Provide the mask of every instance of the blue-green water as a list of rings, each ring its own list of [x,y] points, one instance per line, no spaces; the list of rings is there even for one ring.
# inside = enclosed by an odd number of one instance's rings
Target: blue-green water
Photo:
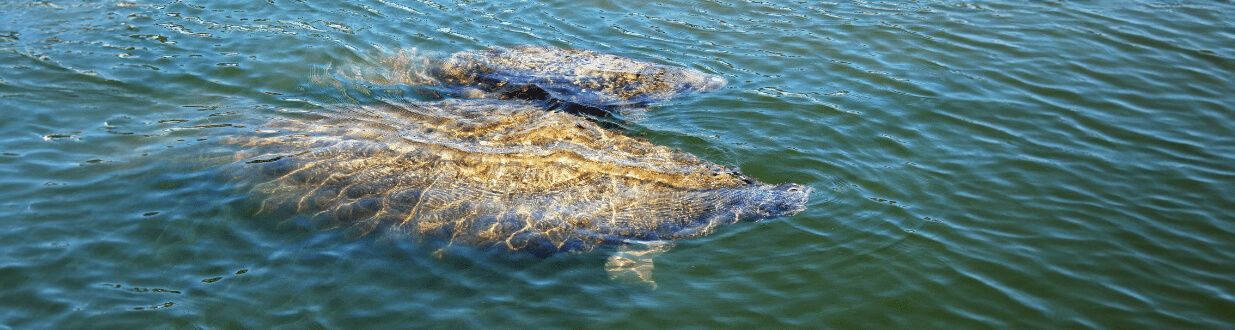
[[[191,2],[0,1],[0,295],[0,328],[195,327],[630,327],[634,326],[940,328],[1229,328],[1235,325],[1235,117],[1235,6],[1228,2],[819,2],[673,1],[646,3],[594,1],[269,1]],[[349,238],[332,232],[305,232],[253,214],[252,198],[219,171],[229,151],[221,139],[255,130],[251,122],[355,100],[355,88],[322,81],[345,68],[380,68],[380,56],[404,50],[433,54],[523,44],[589,49],[724,75],[730,84],[722,90],[659,105],[631,117],[628,132],[738,169],[765,182],[801,182],[817,189],[807,211],[793,217],[723,229],[714,236],[682,242],[656,259],[656,288],[608,279],[602,254],[581,254],[536,258],[431,254],[412,243]]]

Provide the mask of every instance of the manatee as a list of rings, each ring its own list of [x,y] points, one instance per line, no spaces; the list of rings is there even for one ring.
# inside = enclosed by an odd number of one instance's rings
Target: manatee
[[[457,52],[439,61],[428,72],[444,85],[458,87],[462,96],[550,100],[600,109],[640,106],[667,100],[680,95],[711,91],[723,87],[727,82],[721,77],[690,69],[657,64],[588,50],[565,49],[533,46],[519,46],[507,48],[494,47],[485,50]]]
[[[275,119],[253,135],[230,140],[242,149],[236,164],[262,201],[262,212],[281,210],[293,212],[318,229],[345,229],[362,236],[376,232],[444,247],[463,246],[507,252],[525,251],[540,257],[565,252],[585,252],[604,247],[643,242],[661,242],[705,236],[726,225],[792,215],[803,210],[813,189],[796,183],[767,184],[684,152],[611,131],[583,117],[540,108],[532,101],[477,100],[389,101],[373,105],[349,105],[309,118]]]

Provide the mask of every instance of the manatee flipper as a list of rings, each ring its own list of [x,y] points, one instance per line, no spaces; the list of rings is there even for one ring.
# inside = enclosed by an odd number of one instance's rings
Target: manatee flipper
[[[639,282],[649,284],[653,290],[657,286],[654,280],[652,272],[654,267],[653,258],[670,249],[673,244],[668,241],[652,241],[650,242],[630,242],[618,246],[617,251],[607,259],[605,267],[611,279],[626,282]]]

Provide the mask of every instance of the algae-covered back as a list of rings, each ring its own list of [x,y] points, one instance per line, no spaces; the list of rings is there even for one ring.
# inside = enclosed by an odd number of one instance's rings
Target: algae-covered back
[[[585,251],[616,241],[677,239],[706,235],[719,225],[791,214],[801,211],[811,189],[794,184],[776,186],[760,183],[729,169],[686,153],[613,132],[581,117],[536,107],[531,103],[513,101],[453,100],[433,103],[397,103],[346,107],[336,114],[310,120],[273,120],[260,135],[233,139],[247,150],[239,156],[248,177],[261,181],[254,190],[264,199],[263,210],[287,209],[313,218],[316,226],[350,228],[364,234],[382,227],[421,240],[529,251],[540,254],[564,251]]]
[[[444,59],[435,69],[436,76],[446,84],[473,87],[492,92],[529,94],[528,88],[540,89],[551,98],[581,105],[596,107],[607,107],[637,105],[668,100],[681,95],[711,91],[723,87],[726,83],[724,78],[692,69],[658,64],[589,50],[567,49],[533,46],[519,46],[507,48],[496,47],[483,50],[458,52]]]

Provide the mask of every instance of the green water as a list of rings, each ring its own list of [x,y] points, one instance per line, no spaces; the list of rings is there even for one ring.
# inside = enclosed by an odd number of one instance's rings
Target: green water
[[[288,1],[130,2],[0,1],[0,281],[0,328],[167,328],[606,327],[651,326],[853,328],[1232,328],[1235,322],[1235,62],[1235,6],[1226,1],[1168,2],[812,2],[676,1],[641,3],[621,1]],[[797,216],[726,228],[709,237],[685,241],[655,259],[656,287],[608,279],[602,254],[573,254],[542,259],[461,254],[436,257],[411,242],[354,239],[336,233],[304,231],[253,214],[252,197],[219,170],[230,151],[221,140],[255,130],[253,122],[355,101],[356,87],[322,81],[345,68],[379,68],[381,55],[410,49],[430,55],[522,43],[588,49],[719,74],[730,80],[725,89],[655,106],[629,118],[628,132],[733,167],[764,182],[799,182],[816,188],[807,210]]]

